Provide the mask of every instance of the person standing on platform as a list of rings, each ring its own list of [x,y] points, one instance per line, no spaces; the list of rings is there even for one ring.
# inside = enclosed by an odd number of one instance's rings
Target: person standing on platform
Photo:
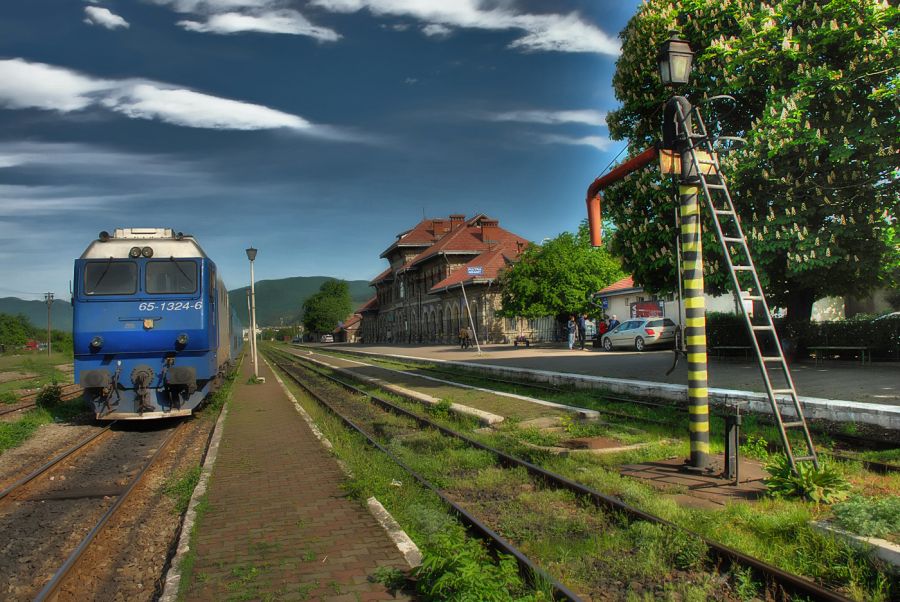
[[[616,315],[612,315],[609,321],[608,327],[607,331],[612,331],[615,327],[619,325],[619,321],[617,319]]]
[[[570,315],[566,326],[567,332],[568,349],[573,351],[577,327],[577,325],[574,314]]]
[[[585,343],[586,337],[586,330],[587,314],[580,314],[577,319],[578,333],[579,340],[580,344],[580,349],[584,350]]]

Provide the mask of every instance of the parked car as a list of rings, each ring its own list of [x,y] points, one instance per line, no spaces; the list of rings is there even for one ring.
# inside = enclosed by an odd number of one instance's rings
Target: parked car
[[[320,341],[322,343],[332,343],[334,342],[334,338],[332,334],[325,334],[321,336]]]
[[[655,317],[657,318],[641,318],[628,320],[618,325],[611,331],[604,334],[602,338],[602,345],[605,350],[610,351],[616,347],[632,347],[638,351],[643,351],[646,347],[654,345],[674,344],[677,325],[671,319]]]

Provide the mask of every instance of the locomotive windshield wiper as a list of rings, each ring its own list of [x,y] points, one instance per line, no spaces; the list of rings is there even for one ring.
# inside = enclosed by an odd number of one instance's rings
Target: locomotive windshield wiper
[[[102,281],[108,272],[110,267],[113,260],[113,256],[110,256],[107,261],[106,265],[103,271],[97,280],[94,284],[93,289],[96,291]]]
[[[188,282],[193,283],[191,279],[185,271],[180,267],[179,262],[175,260],[174,256],[170,256],[169,260],[174,263],[175,266]]]

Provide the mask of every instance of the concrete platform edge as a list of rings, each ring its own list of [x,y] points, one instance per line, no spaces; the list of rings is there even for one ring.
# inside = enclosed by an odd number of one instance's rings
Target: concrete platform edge
[[[603,390],[613,393],[676,401],[687,401],[687,386],[625,379],[519,368],[515,367],[427,358],[397,354],[381,354],[335,346],[334,350],[369,357],[386,356],[413,363],[454,365],[490,375],[513,376],[536,382]],[[900,431],[900,407],[845,400],[838,400],[800,396],[807,419],[824,419],[836,422],[848,422],[869,424]],[[738,402],[747,402],[751,411],[770,414],[771,409],[765,393],[728,389],[709,388],[710,401],[717,405]]]
[[[411,569],[420,565],[422,561],[422,554],[418,547],[384,506],[374,496],[367,499],[367,508],[395,545]],[[316,437],[326,449],[333,453],[333,445],[321,431],[312,418],[300,404],[273,366],[264,357],[263,360],[271,370],[280,387],[293,404],[296,410],[301,416],[311,429]],[[344,462],[336,458],[340,467],[345,474],[352,477],[352,472]]]
[[[380,379],[359,375],[348,370],[308,356],[306,360],[319,364],[357,379],[382,387],[411,400],[429,405],[435,405],[441,401],[432,396],[386,382]],[[457,403],[452,403],[449,409],[453,412],[475,418],[483,424],[490,426],[504,421],[505,417]]]
[[[172,559],[164,581],[164,589],[157,602],[173,602],[177,600],[182,577],[181,564],[184,558],[190,550],[190,540],[197,518],[197,506],[207,490],[209,481],[216,459],[224,430],[224,426],[230,401],[223,406],[214,428],[198,482],[192,494],[180,528],[180,532],[175,554]]]

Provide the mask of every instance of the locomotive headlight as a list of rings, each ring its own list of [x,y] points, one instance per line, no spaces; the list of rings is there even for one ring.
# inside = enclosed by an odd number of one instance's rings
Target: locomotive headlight
[[[177,345],[181,346],[182,347],[186,346],[189,340],[189,336],[185,333],[181,333],[177,336],[176,341]]]
[[[151,247],[147,246],[141,249],[141,255],[146,258],[150,259],[153,255],[153,250]]]
[[[102,337],[100,336],[96,336],[94,337],[93,337],[90,343],[91,348],[96,350],[101,348],[104,342]]]
[[[141,248],[136,246],[131,248],[129,252],[129,256],[133,258],[137,258],[141,256]]]

